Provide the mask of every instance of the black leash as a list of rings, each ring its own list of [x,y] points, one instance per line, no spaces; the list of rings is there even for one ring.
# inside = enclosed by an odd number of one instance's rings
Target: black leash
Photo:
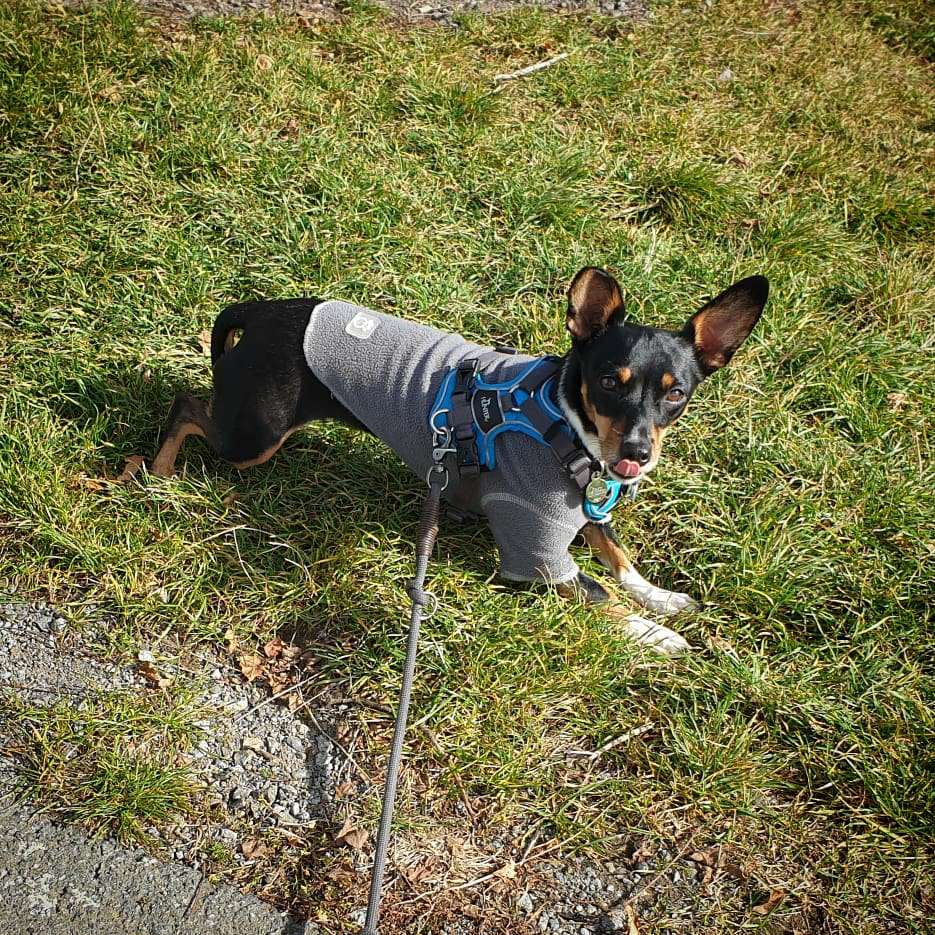
[[[376,842],[367,912],[362,935],[377,935],[382,888],[417,652],[420,626],[427,603],[436,604],[435,596],[423,589],[429,560],[437,537],[441,495],[448,485],[449,475],[445,462],[453,458],[460,478],[456,506],[476,486],[481,470],[473,428],[472,399],[477,372],[489,358],[498,356],[496,352],[487,352],[478,358],[465,361],[458,367],[450,408],[431,413],[430,420],[432,435],[432,465],[427,476],[429,490],[424,503],[416,547],[415,574],[408,588],[412,603],[407,649],[390,757],[387,768],[380,822]],[[547,416],[532,400],[532,394],[558,370],[554,363],[552,368],[527,377],[519,386],[528,396],[521,404],[511,397],[511,405],[522,410],[558,459],[569,478],[581,491],[587,501],[592,486],[603,472],[602,464],[595,461],[575,437],[568,437],[560,431],[565,421]],[[437,416],[451,412],[446,425],[438,424]]]
[[[401,758],[416,660],[420,626],[425,606],[430,603],[435,604],[435,596],[423,589],[429,560],[437,537],[441,494],[448,483],[448,473],[437,454],[434,463],[427,476],[429,490],[424,502],[416,546],[415,563],[415,574],[408,588],[412,603],[406,655],[391,752],[387,770],[380,822],[376,842],[369,898],[363,935],[378,935],[378,922],[383,880]]]

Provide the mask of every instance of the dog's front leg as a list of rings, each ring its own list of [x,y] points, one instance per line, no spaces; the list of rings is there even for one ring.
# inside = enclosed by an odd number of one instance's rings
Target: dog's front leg
[[[583,534],[586,541],[597,553],[600,560],[611,572],[616,580],[641,607],[663,615],[672,615],[684,609],[693,609],[698,607],[698,603],[685,593],[671,591],[655,586],[640,575],[631,562],[617,539],[609,523],[598,524],[590,523],[583,528]]]
[[[599,604],[604,613],[613,621],[623,626],[626,634],[635,640],[665,655],[677,655],[689,649],[690,645],[680,634],[666,627],[633,613],[627,608],[613,601],[612,597],[604,587],[596,581],[583,573],[579,572],[578,576],[570,581],[557,586],[559,593],[566,597],[582,599],[588,603]]]

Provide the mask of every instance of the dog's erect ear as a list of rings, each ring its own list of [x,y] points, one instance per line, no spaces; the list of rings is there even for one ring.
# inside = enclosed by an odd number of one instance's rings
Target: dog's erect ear
[[[585,341],[605,330],[614,318],[624,314],[624,300],[618,283],[609,273],[594,267],[586,267],[577,273],[569,288],[566,327],[575,340]]]
[[[688,321],[683,330],[682,335],[693,344],[696,356],[703,370],[707,374],[726,365],[740,346],[749,335],[759,319],[767,300],[769,288],[768,280],[762,276],[752,276],[737,282],[705,305]]]

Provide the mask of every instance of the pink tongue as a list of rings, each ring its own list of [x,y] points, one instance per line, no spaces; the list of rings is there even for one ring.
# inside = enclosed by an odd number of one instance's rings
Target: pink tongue
[[[640,465],[636,461],[621,459],[613,467],[615,472],[619,475],[626,478],[634,477],[638,475],[640,470]]]

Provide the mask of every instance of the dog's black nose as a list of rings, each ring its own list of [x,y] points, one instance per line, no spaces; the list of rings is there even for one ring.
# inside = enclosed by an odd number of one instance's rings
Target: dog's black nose
[[[636,461],[640,466],[644,465],[650,460],[651,454],[650,446],[644,443],[638,443],[634,444],[625,444],[620,447],[620,455],[621,459]]]

